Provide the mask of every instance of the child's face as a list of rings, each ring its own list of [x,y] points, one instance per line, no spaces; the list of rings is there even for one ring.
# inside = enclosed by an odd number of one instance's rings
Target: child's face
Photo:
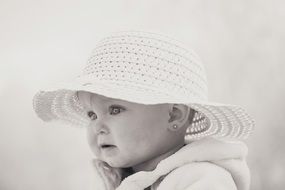
[[[169,104],[146,105],[134,103],[117,99],[113,99],[103,96],[86,92],[79,92],[78,95],[80,100],[86,107],[88,112],[93,119],[87,129],[88,139],[89,144],[92,150],[98,158],[106,162],[113,167],[131,167],[152,159],[174,148],[177,138],[173,136],[173,131],[168,130],[169,122]],[[106,148],[100,146],[101,144],[114,145]]]

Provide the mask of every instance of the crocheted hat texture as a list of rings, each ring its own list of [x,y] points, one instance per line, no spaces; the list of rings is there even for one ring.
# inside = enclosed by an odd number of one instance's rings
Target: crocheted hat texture
[[[207,79],[206,78],[205,70],[199,58],[195,52],[176,40],[164,35],[138,31],[126,31],[111,34],[100,41],[92,52],[83,70],[74,78],[66,82],[58,84],[48,89],[39,91],[34,97],[33,102],[33,106],[36,113],[43,121],[61,121],[76,126],[87,126],[90,121],[84,108],[80,103],[77,96],[77,91],[87,91],[109,97],[147,105],[151,104],[174,103],[183,104],[189,106],[196,111],[192,124],[188,127],[185,140],[198,139],[207,136],[214,136],[218,138],[244,139],[248,137],[254,126],[253,119],[240,106],[222,104],[208,101]]]

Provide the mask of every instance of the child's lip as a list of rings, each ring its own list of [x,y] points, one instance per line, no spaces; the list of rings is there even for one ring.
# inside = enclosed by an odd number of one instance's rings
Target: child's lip
[[[101,148],[112,148],[117,147],[115,145],[107,144],[103,144],[99,145],[100,147]]]
[[[107,147],[102,146],[104,147],[101,146],[100,148],[100,152],[103,154],[105,155],[103,156],[107,156],[107,157],[116,155],[118,150],[118,149],[115,145],[111,145],[109,146],[105,146]]]

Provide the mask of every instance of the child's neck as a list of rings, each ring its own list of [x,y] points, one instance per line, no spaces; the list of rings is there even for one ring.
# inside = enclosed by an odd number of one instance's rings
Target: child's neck
[[[160,155],[159,156],[152,159],[148,160],[145,162],[144,162],[132,167],[132,168],[135,173],[141,171],[150,171],[154,170],[159,162],[164,159],[168,157],[177,151],[183,146],[184,146],[184,144],[180,144],[180,145],[174,148],[167,152]]]

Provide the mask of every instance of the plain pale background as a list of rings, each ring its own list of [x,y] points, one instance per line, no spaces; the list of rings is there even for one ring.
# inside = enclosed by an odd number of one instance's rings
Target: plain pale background
[[[208,75],[210,100],[243,106],[256,119],[256,128],[254,134],[246,142],[249,147],[248,163],[252,174],[251,190],[284,189],[285,165],[284,133],[285,93],[285,62],[285,52],[284,1],[246,0],[235,1],[227,0],[116,0],[93,1],[51,0],[47,1],[39,0],[0,0],[0,7],[0,190],[51,190],[91,190],[94,186],[94,175],[90,161],[93,157],[87,145],[84,129],[72,128],[58,124],[44,123],[36,117],[32,109],[32,96],[45,86],[73,77],[84,65],[90,53],[100,38],[113,31],[135,29],[158,31],[184,41],[198,53],[204,62]]]

